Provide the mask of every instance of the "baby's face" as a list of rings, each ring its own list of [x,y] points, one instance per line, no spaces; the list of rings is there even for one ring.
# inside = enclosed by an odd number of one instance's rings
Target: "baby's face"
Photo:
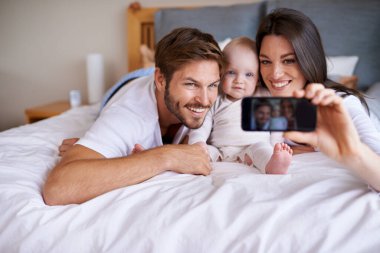
[[[277,104],[277,106],[274,106],[272,112],[272,117],[280,117],[281,115],[280,108]]]
[[[247,48],[238,46],[230,49],[227,54],[228,60],[228,64],[225,71],[222,82],[222,87],[223,91],[229,99],[233,100],[237,100],[247,96],[252,96],[255,90],[258,80],[258,67],[259,69],[258,59],[255,53],[251,50]]]

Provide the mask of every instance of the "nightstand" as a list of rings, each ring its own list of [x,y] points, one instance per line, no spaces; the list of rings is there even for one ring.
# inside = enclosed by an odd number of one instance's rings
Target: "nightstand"
[[[39,106],[29,108],[25,109],[26,122],[28,123],[32,123],[41,120],[54,116],[58,115],[70,109],[70,105],[69,101],[57,101],[51,103]]]

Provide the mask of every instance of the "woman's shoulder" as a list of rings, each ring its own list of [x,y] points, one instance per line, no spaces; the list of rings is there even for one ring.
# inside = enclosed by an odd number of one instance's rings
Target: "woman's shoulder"
[[[343,97],[343,103],[345,106],[346,107],[357,107],[364,108],[360,100],[357,96],[353,95],[349,95],[343,96],[343,94],[338,93],[339,95]]]
[[[336,94],[341,97],[343,98],[343,103],[346,107],[349,106],[353,106],[355,107],[361,105],[361,101],[360,100],[357,96],[340,91],[336,91]]]

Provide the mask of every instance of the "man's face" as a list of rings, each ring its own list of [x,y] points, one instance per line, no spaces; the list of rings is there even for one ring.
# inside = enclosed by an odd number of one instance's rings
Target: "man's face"
[[[166,85],[165,95],[164,97],[167,108],[179,121],[189,128],[194,129],[201,127],[208,111],[215,101],[218,94],[218,86],[220,82],[220,77],[219,68],[217,62],[208,60],[204,60],[200,61],[194,61],[186,64],[174,73],[169,85]]]
[[[271,115],[271,110],[270,106],[264,105],[257,108],[257,110],[255,112],[255,117],[257,124],[261,127],[270,119]]]

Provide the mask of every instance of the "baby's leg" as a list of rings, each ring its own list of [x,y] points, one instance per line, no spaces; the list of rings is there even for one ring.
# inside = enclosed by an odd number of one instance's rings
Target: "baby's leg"
[[[241,151],[236,154],[237,160],[237,162],[243,163],[249,166],[253,166],[257,168],[261,173],[265,173],[265,168],[273,153],[273,147],[274,146],[270,145],[269,141],[260,141],[245,147]]]
[[[292,159],[292,149],[287,144],[283,143],[276,143],[274,147],[273,153],[265,168],[266,174],[286,174],[287,172]]]

